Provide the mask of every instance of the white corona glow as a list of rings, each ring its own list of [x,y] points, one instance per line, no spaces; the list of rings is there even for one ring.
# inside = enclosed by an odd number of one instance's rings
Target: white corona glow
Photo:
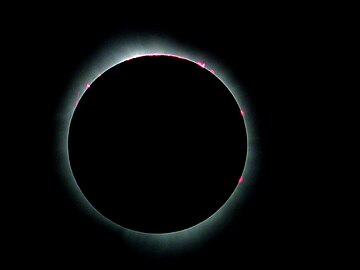
[[[66,90],[56,115],[57,133],[54,144],[56,155],[56,160],[59,168],[58,172],[63,180],[68,191],[74,200],[74,205],[78,206],[81,211],[103,227],[114,232],[114,236],[126,242],[132,247],[140,252],[156,255],[177,254],[189,249],[200,248],[215,233],[226,228],[226,224],[230,223],[235,211],[239,210],[254,182],[259,165],[257,158],[257,138],[254,115],[251,109],[254,105],[249,103],[246,97],[246,92],[235,78],[234,73],[221,64],[221,60],[202,49],[194,48],[190,46],[163,36],[159,36],[153,33],[148,35],[141,32],[141,36],[131,35],[106,41],[105,45],[98,51],[94,52],[94,56],[85,63],[72,78],[72,82]],[[247,113],[244,119],[247,135],[247,155],[241,181],[225,204],[216,212],[206,220],[190,228],[175,232],[158,234],[138,232],[121,226],[106,218],[93,207],[81,192],[72,173],[68,152],[68,139],[70,124],[77,103],[84,93],[99,76],[110,68],[124,61],[144,55],[169,55],[187,59],[196,63],[207,69],[220,79],[233,95],[237,102],[241,111]]]

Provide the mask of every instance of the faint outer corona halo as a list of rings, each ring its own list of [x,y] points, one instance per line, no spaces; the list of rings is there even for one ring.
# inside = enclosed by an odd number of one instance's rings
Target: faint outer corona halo
[[[173,252],[205,242],[209,235],[225,227],[230,220],[233,213],[241,207],[248,192],[247,189],[256,178],[255,162],[257,156],[255,139],[254,116],[251,112],[251,105],[246,98],[245,91],[232,75],[231,71],[226,72],[226,68],[209,53],[205,53],[190,47],[162,37],[156,39],[145,36],[136,48],[131,37],[116,39],[112,42],[108,42],[89,62],[84,65],[74,77],[59,107],[55,120],[58,128],[57,136],[54,144],[57,152],[58,173],[64,181],[67,190],[74,200],[74,205],[95,222],[105,228],[109,229],[120,237],[123,241],[126,240],[131,247],[138,247],[141,242],[143,252],[152,252],[151,247],[155,245],[159,246],[160,252]],[[110,71],[126,62],[145,57],[156,57],[175,58],[197,65],[200,69],[204,69],[226,87],[238,106],[238,111],[246,131],[246,155],[245,160],[233,191],[225,202],[212,214],[200,221],[187,227],[186,226],[174,231],[145,231],[129,226],[125,226],[99,211],[83,192],[76,179],[69,156],[69,139],[71,123],[78,106],[81,106],[82,99],[87,97],[87,90],[91,91],[99,82],[98,78],[106,75]],[[166,250],[160,246],[167,246]]]

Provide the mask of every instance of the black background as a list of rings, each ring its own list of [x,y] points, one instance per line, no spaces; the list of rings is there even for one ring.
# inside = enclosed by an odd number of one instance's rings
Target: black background
[[[16,71],[12,83],[20,86],[19,99],[15,111],[21,125],[19,144],[21,150],[15,154],[16,165],[22,164],[13,173],[18,187],[12,199],[14,208],[11,212],[11,239],[9,249],[16,259],[53,266],[70,266],[74,264],[85,267],[97,264],[120,268],[131,262],[133,266],[149,263],[156,265],[183,263],[189,265],[193,263],[208,266],[215,262],[221,263],[224,268],[263,263],[273,266],[280,265],[309,265],[316,261],[321,263],[324,254],[330,254],[332,240],[327,237],[327,223],[322,220],[329,206],[318,191],[325,178],[319,170],[320,162],[313,150],[317,142],[321,143],[321,135],[313,131],[322,124],[323,114],[314,114],[314,109],[324,90],[318,80],[320,74],[318,67],[323,58],[323,35],[329,30],[327,25],[315,10],[291,8],[281,12],[279,6],[252,10],[251,14],[245,9],[232,10],[229,6],[226,10],[176,13],[157,10],[146,15],[135,10],[115,16],[99,11],[91,13],[81,12],[70,15],[66,11],[57,13],[49,11],[42,13],[38,18],[30,17],[12,31],[12,40],[21,59],[11,68]],[[54,144],[54,137],[57,129],[54,117],[58,112],[59,104],[81,65],[112,36],[131,33],[137,34],[154,32],[166,35],[200,49],[204,48],[220,60],[243,84],[256,116],[256,127],[260,152],[257,181],[243,211],[234,217],[227,229],[211,236],[205,246],[170,256],[148,256],[129,248],[110,231],[103,228],[83,215],[74,205],[56,170]]]

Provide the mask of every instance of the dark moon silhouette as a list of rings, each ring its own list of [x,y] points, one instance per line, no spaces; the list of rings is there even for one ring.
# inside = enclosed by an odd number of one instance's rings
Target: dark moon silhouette
[[[223,206],[235,189],[244,169],[247,149],[247,138],[244,120],[235,99],[227,87],[210,71],[189,60],[165,55],[148,55],[125,61],[109,69],[95,80],[80,99],[71,121],[68,142],[69,157],[72,171],[78,185],[86,198],[103,216],[124,227],[138,231],[152,233],[161,233],[177,231],[191,227],[205,220]]]

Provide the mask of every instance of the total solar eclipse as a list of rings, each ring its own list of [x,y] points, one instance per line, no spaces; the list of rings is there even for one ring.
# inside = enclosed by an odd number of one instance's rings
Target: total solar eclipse
[[[188,59],[167,55],[144,55],[139,57],[129,59],[113,66],[91,83],[78,102],[70,123],[68,139],[68,152],[71,169],[77,184],[85,197],[94,208],[105,217],[119,225],[132,230],[148,233],[162,233],[173,232],[189,228],[207,219],[222,207],[233,193],[243,174],[247,152],[247,133],[242,113],[233,95],[222,81],[208,69]]]

